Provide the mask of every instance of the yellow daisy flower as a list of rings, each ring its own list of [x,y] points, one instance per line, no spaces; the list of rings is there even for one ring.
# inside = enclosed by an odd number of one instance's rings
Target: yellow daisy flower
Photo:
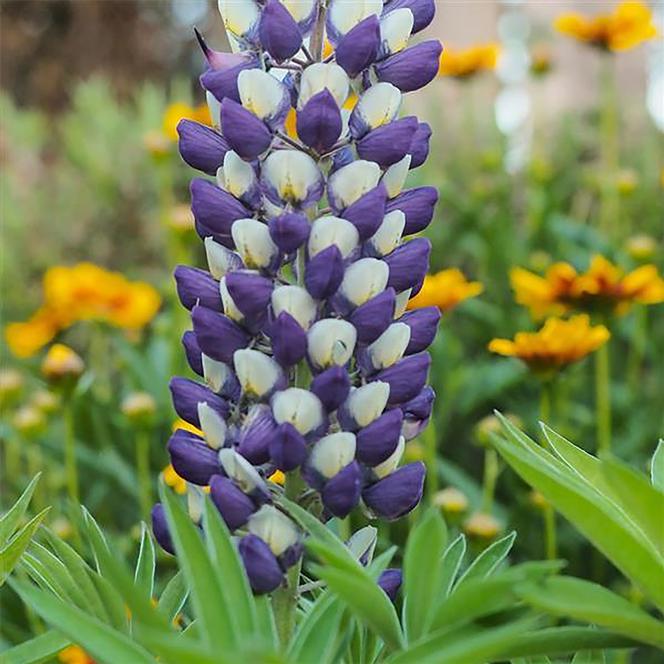
[[[499,53],[499,45],[494,43],[488,43],[470,47],[465,49],[444,48],[440,56],[439,75],[463,80],[468,79],[481,72],[495,70]]]
[[[476,281],[468,281],[462,272],[456,268],[450,268],[431,275],[427,275],[419,293],[408,302],[408,310],[430,306],[436,306],[443,312],[449,311],[462,301],[480,294],[483,290],[483,285]]]

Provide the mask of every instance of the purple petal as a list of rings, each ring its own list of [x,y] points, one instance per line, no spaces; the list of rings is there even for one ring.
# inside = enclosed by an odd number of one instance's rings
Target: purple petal
[[[230,145],[217,130],[197,122],[186,119],[181,119],[177,126],[177,130],[179,137],[179,151],[184,161],[189,165],[211,175],[215,175],[218,168],[222,165],[225,154],[230,150]]]
[[[412,34],[416,34],[428,26],[432,21],[435,15],[435,0],[390,0],[390,2],[385,4],[383,15],[400,8],[407,8],[411,10],[414,20]]]
[[[276,62],[282,62],[293,56],[299,51],[302,44],[302,36],[298,25],[289,12],[278,0],[268,0],[262,12],[259,29],[261,45],[272,57]]]
[[[341,112],[334,98],[327,88],[310,98],[301,110],[297,114],[296,123],[297,135],[303,143],[320,153],[324,152],[333,146],[341,134],[342,128]]]
[[[220,102],[227,97],[240,103],[240,98],[237,83],[238,75],[245,69],[257,68],[259,64],[256,54],[247,52],[235,54],[214,52],[220,56],[224,56],[222,61],[219,57],[214,57],[214,63],[210,62],[211,68],[200,76],[200,82],[204,89],[210,92]]]
[[[425,307],[408,311],[399,318],[398,322],[407,324],[410,328],[411,332],[410,340],[406,350],[406,354],[412,354],[425,350],[433,341],[437,332],[439,323],[441,316],[440,310],[436,307]]]
[[[273,464],[279,469],[285,472],[290,471],[300,466],[304,461],[306,457],[306,446],[305,439],[290,423],[286,422],[278,426],[269,444],[270,457]]]
[[[214,475],[210,481],[210,492],[211,498],[225,522],[231,532],[243,526],[252,514],[256,511],[256,507],[250,498],[244,493],[228,478],[221,475]]]
[[[425,386],[418,395],[409,401],[399,406],[404,415],[404,421],[402,427],[402,435],[408,440],[415,438],[426,426],[431,415],[435,398],[435,391],[429,386]]]
[[[151,512],[152,530],[155,538],[164,551],[175,556],[175,552],[167,521],[165,511],[161,503],[157,503],[153,507]]]
[[[186,309],[190,310],[198,304],[200,304],[212,310],[221,311],[222,306],[218,283],[209,272],[193,267],[180,265],[175,268],[174,274],[178,296],[182,304]]]
[[[262,465],[270,460],[269,444],[275,433],[277,425],[272,416],[272,412],[269,406],[262,404],[253,407],[241,430],[237,452],[243,456],[251,463],[255,465]]]
[[[403,92],[408,92],[420,89],[434,79],[438,72],[440,55],[443,48],[438,40],[428,40],[407,48],[389,57],[375,65],[375,70],[379,81],[391,83]]]
[[[365,344],[368,344],[376,340],[387,328],[393,321],[395,309],[396,297],[394,289],[388,288],[365,303],[355,309],[350,315],[349,319],[356,329],[358,336],[358,341]]]
[[[350,78],[354,78],[376,60],[380,43],[380,24],[377,17],[372,14],[353,27],[339,42],[335,51],[336,63],[344,69]]]
[[[328,175],[332,175],[335,171],[353,162],[354,158],[353,151],[349,147],[345,147],[335,152],[332,158],[332,162],[329,173]]]
[[[181,342],[184,348],[186,357],[189,365],[194,372],[200,376],[203,376],[204,372],[202,363],[201,350],[196,339],[195,333],[191,330],[184,332]]]
[[[191,200],[191,206],[199,234],[203,238],[211,236],[226,247],[234,248],[231,234],[231,227],[234,220],[251,216],[251,212],[243,204],[230,194],[222,190],[211,182],[207,180],[197,178],[192,181],[190,186]]]
[[[277,217],[271,219],[268,224],[271,238],[283,253],[290,253],[295,251],[305,242],[309,235],[310,229],[310,223],[304,214],[291,212],[287,212]]]
[[[333,366],[322,372],[313,378],[310,389],[320,400],[327,412],[331,412],[337,409],[346,399],[350,390],[350,378],[347,371],[343,367]]]
[[[238,349],[246,348],[249,344],[251,337],[243,328],[226,316],[201,306],[196,306],[192,311],[192,319],[194,331],[199,345],[203,352],[213,359],[229,364],[233,362],[233,355]]]
[[[434,209],[438,199],[438,193],[436,189],[432,187],[419,187],[404,191],[387,203],[385,213],[395,210],[401,210],[406,215],[406,221],[404,231],[404,236],[417,233],[425,229],[430,223],[433,217]]]
[[[424,464],[419,461],[402,467],[391,474],[363,490],[362,497],[366,505],[377,515],[388,520],[394,520],[410,512],[419,502],[422,496],[423,487],[426,470]]]
[[[414,135],[408,152],[411,156],[410,170],[415,169],[424,163],[428,157],[430,140],[432,133],[431,126],[427,123],[423,122],[419,124]]]
[[[254,114],[246,109],[240,104],[227,98],[222,101],[221,110],[221,121],[224,135],[235,152],[245,160],[253,160],[268,149],[272,140],[272,134],[266,124]]]
[[[399,246],[382,259],[389,265],[389,273],[388,286],[394,288],[396,292],[402,292],[414,286],[423,280],[428,270],[431,247],[431,242],[426,238],[416,238]]]
[[[387,595],[392,602],[394,602],[397,594],[402,584],[402,573],[400,569],[392,568],[387,568],[380,575],[377,582],[379,586]]]
[[[324,507],[333,515],[339,518],[345,518],[359,502],[361,491],[361,471],[357,462],[353,461],[333,477],[327,481],[321,493],[321,496]]]
[[[281,583],[283,579],[283,573],[276,558],[266,543],[256,535],[250,534],[241,539],[238,546],[239,553],[241,557],[253,592],[260,595],[274,591]]]
[[[344,270],[343,259],[340,251],[335,245],[331,245],[309,260],[306,266],[305,271],[304,280],[306,289],[314,299],[321,300],[328,298],[336,292],[340,285],[343,278]]]
[[[226,275],[225,280],[226,287],[236,306],[249,322],[261,322],[265,317],[272,292],[273,284],[272,280],[254,271],[248,270],[236,270]]]
[[[279,556],[278,560],[282,569],[286,570],[296,563],[301,557],[304,551],[304,547],[303,542],[299,541],[289,547]]]
[[[307,337],[306,333],[295,319],[291,315],[282,311],[270,327],[270,335],[274,357],[283,367],[291,367],[304,358],[307,348]]]
[[[409,116],[383,125],[371,131],[357,142],[357,151],[360,158],[378,163],[384,169],[401,160],[409,151],[418,127],[417,117]]]
[[[385,214],[385,208],[387,200],[387,191],[384,185],[381,183],[363,195],[343,211],[340,216],[350,221],[356,226],[361,240],[366,240],[374,234],[382,222]]]
[[[375,376],[375,380],[383,381],[390,385],[390,393],[388,403],[392,405],[399,404],[414,398],[425,385],[431,361],[429,354],[424,352],[404,358],[390,367],[381,371]]]
[[[168,385],[171,391],[174,408],[179,417],[193,425],[200,428],[200,422],[198,416],[198,402],[205,402],[225,419],[230,411],[228,403],[205,386],[195,381],[180,377],[173,377]]]
[[[169,440],[167,448],[170,455],[172,465],[178,475],[187,481],[202,486],[208,485],[211,477],[222,471],[217,452],[209,447],[200,437],[182,429],[177,429]]]
[[[387,411],[356,434],[356,458],[367,466],[373,467],[385,461],[396,449],[401,433],[403,414],[400,409],[396,408]]]

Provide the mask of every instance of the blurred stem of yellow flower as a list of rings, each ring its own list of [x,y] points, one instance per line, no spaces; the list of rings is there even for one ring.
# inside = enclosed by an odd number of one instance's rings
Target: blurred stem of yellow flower
[[[611,452],[611,427],[612,423],[611,408],[610,381],[610,367],[609,344],[607,343],[597,349],[595,357],[596,430],[597,442],[597,450],[599,454]]]
[[[141,517],[144,521],[149,522],[152,503],[152,492],[150,466],[150,452],[151,432],[149,428],[145,427],[136,427],[135,447],[139,502],[141,514]]]
[[[640,390],[641,368],[642,368],[646,349],[648,334],[648,311],[646,306],[641,305],[634,308],[633,314],[634,318],[634,328],[631,338],[631,343],[628,360],[628,383],[631,387],[631,392],[636,395]]]
[[[499,472],[499,462],[497,452],[491,447],[486,447],[484,453],[484,462],[483,483],[482,494],[481,511],[488,514],[492,512],[496,485]]]
[[[79,485],[76,452],[75,423],[74,408],[72,394],[68,394],[64,397],[63,408],[64,440],[64,460],[66,480],[68,496],[72,504],[71,506],[74,510],[79,503]],[[72,523],[74,541],[79,545],[82,543],[75,519]]]
[[[600,230],[609,238],[616,233],[619,213],[619,196],[613,182],[618,169],[619,160],[618,127],[619,123],[615,76],[614,60],[610,54],[603,53],[601,57],[600,85],[601,95],[599,139],[602,159],[601,192],[599,223]]]
[[[553,560],[557,558],[557,539],[555,513],[552,504],[548,501],[543,507],[543,517],[545,533],[545,555],[548,560]],[[554,400],[555,378],[550,379],[541,381],[540,407],[539,420],[544,423],[552,427],[552,407]],[[540,442],[543,447],[547,447],[548,444],[542,430],[540,430]]]

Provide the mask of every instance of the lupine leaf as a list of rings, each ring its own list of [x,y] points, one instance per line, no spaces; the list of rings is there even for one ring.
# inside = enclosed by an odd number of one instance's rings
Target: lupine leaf
[[[188,594],[188,590],[183,573],[179,570],[170,580],[164,589],[158,601],[157,608],[168,618],[169,622],[174,621],[184,605]]]
[[[270,599],[266,596],[254,597],[256,612],[257,630],[263,637],[267,637],[267,641],[273,649],[277,649],[279,645],[279,640],[278,636]]]
[[[93,573],[92,580],[109,614],[111,626],[120,631],[125,632],[129,632],[129,627],[128,618],[125,605],[120,594],[112,584],[105,578],[97,573]]]
[[[0,587],[2,585],[28,546],[35,532],[50,509],[49,506],[35,516],[18,531],[0,551]]]
[[[466,540],[464,535],[460,534],[447,548],[442,556],[441,565],[441,573],[439,582],[440,586],[440,597],[443,598],[448,595],[457,577],[466,549]]]
[[[477,556],[458,581],[458,586],[471,579],[476,578],[482,579],[490,576],[506,557],[509,553],[516,538],[516,532],[512,531],[511,533],[494,542]]]
[[[50,660],[57,655],[59,651],[70,645],[71,640],[56,630],[50,630],[1,653],[0,658],[4,664],[38,664]]]
[[[42,473],[38,473],[30,482],[19,498],[5,514],[0,519],[0,548],[9,540],[18,527],[25,514],[37,483]]]
[[[664,440],[660,439],[651,460],[651,482],[653,486],[664,492]]]
[[[392,546],[379,555],[368,565],[367,570],[372,579],[376,579],[377,580],[380,575],[387,567],[389,565],[397,550],[397,546]]]
[[[43,562],[29,552],[25,553],[20,562],[20,566],[25,568],[31,578],[43,589],[47,589],[59,598],[68,600],[73,603],[73,600],[68,595],[66,591],[60,584],[57,578],[53,575],[51,570],[44,566]]]
[[[446,545],[447,533],[445,524],[438,510],[432,506],[408,537],[404,559],[403,571],[404,577],[404,595],[407,599],[404,605],[403,623],[407,641],[414,641],[427,632],[432,617],[431,612],[440,587],[440,580],[441,557]]]
[[[156,660],[145,650],[126,635],[90,616],[80,609],[60,600],[49,593],[38,589],[31,584],[14,579],[9,582],[26,604],[30,606],[48,623],[81,646],[100,662],[115,664],[119,662],[130,662],[134,664],[155,664]]]
[[[530,584],[517,587],[516,592],[534,607],[557,616],[563,616],[593,623],[599,626],[609,628],[620,634],[664,649],[664,623],[657,620],[622,597],[595,583],[571,577],[559,577],[546,580],[540,584]]]
[[[153,542],[148,529],[143,522],[142,531],[141,542],[135,570],[134,578],[135,584],[145,597],[151,600],[153,595],[154,585],[155,561],[155,551]]]
[[[297,632],[289,647],[288,654],[289,660],[295,662],[318,662],[322,664],[332,661],[339,638],[339,625],[343,611],[343,607],[337,597],[328,592],[320,595],[312,608],[299,624]]]
[[[236,642],[236,636],[233,631],[233,624],[228,612],[223,588],[219,584],[218,577],[198,531],[173,494],[161,484],[160,489],[161,499],[166,511],[170,532],[176,549],[178,562],[187,580],[191,593],[193,607],[203,638],[216,651],[234,649]]]

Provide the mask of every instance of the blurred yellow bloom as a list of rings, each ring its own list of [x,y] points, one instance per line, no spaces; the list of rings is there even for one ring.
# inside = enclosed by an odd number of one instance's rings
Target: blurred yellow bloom
[[[464,493],[455,487],[447,487],[434,495],[432,500],[433,504],[439,508],[448,515],[462,514],[467,510],[469,503],[468,499]]]
[[[626,245],[626,249],[631,258],[638,262],[651,260],[657,251],[657,243],[653,237],[645,234],[639,234],[628,238]]]
[[[61,327],[61,323],[53,310],[41,306],[27,321],[11,323],[5,327],[5,338],[8,346],[13,354],[21,358],[30,357],[53,339]]]
[[[639,184],[638,175],[633,169],[621,169],[617,175],[615,181],[615,185],[618,193],[624,196],[628,196],[634,192]]]
[[[566,301],[568,300],[572,285],[578,275],[575,269],[567,263],[559,262],[550,266],[544,277],[540,276],[522,268],[513,268],[510,272],[510,281],[515,294],[516,301],[520,304],[528,307],[535,318],[539,319],[549,314],[554,315],[561,315],[567,308]]]
[[[496,66],[499,53],[499,45],[494,43],[473,46],[469,48],[456,50],[449,47],[444,48],[440,58],[439,75],[461,79],[467,79],[480,72],[494,70]]]
[[[127,395],[121,403],[121,410],[124,415],[135,423],[145,425],[150,423],[152,416],[156,413],[157,405],[153,396],[145,392],[134,392]]]
[[[176,102],[169,105],[164,112],[162,123],[162,130],[164,135],[172,141],[178,141],[177,126],[181,119],[187,119],[199,122],[208,125],[212,125],[212,121],[207,104],[203,104],[193,107],[187,104],[180,102]]]
[[[204,437],[204,433],[200,429],[180,418],[179,418],[172,424],[172,431],[174,432],[178,429],[182,429],[190,432],[201,437]]]
[[[41,365],[41,370],[42,374],[47,380],[54,381],[66,378],[76,378],[82,374],[85,368],[82,358],[71,348],[63,344],[56,343],[50,347]]]
[[[541,329],[534,333],[518,332],[513,340],[505,339],[493,339],[488,346],[489,350],[500,355],[518,357],[534,372],[546,372],[564,367],[587,356],[608,341],[610,334],[604,325],[591,326],[589,315],[581,314],[568,319],[549,318]]]
[[[90,657],[84,649],[77,645],[72,645],[62,650],[58,654],[58,660],[64,664],[95,664],[95,660]]]
[[[489,514],[480,512],[476,512],[464,523],[463,528],[466,534],[473,539],[486,540],[493,540],[503,528],[496,518]]]
[[[56,412],[60,405],[60,399],[58,395],[50,391],[41,389],[36,391],[31,398],[31,404],[36,408],[46,414],[50,414]]]
[[[596,47],[609,51],[621,51],[633,48],[657,35],[657,30],[654,24],[651,10],[645,3],[637,1],[627,1],[618,5],[612,13],[602,14],[592,17],[587,17],[576,12],[566,13],[559,16],[554,23],[556,29],[563,34]]]
[[[468,281],[462,272],[456,268],[444,270],[432,275],[427,275],[419,293],[408,302],[408,310],[430,306],[435,306],[444,312],[448,311],[464,300],[479,295],[483,290],[483,286],[480,282]]]
[[[187,485],[185,480],[179,476],[171,464],[169,464],[163,469],[162,473],[165,484],[173,489],[177,493],[181,495],[185,494],[187,489]]]
[[[552,70],[553,60],[550,49],[545,44],[540,44],[533,47],[530,54],[530,71],[534,76],[539,77],[546,75]]]
[[[45,417],[41,411],[32,405],[25,405],[17,410],[12,419],[12,424],[16,430],[26,436],[31,436],[40,432],[44,427],[46,423]]]
[[[7,369],[0,369],[0,402],[11,399],[19,395],[22,389],[24,382],[22,374],[18,371],[14,369],[9,368]]]
[[[285,475],[282,471],[277,469],[268,477],[269,481],[279,485],[283,486],[285,482]]]

